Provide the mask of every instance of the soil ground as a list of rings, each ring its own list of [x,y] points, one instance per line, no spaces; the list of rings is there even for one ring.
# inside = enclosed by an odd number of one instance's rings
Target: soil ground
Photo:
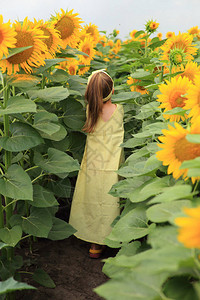
[[[37,287],[37,290],[26,290],[18,292],[16,299],[19,300],[95,300],[103,299],[92,290],[96,287],[107,281],[108,279],[105,274],[102,273],[103,264],[102,259],[107,257],[116,255],[116,251],[112,249],[107,248],[101,259],[91,259],[88,255],[89,244],[72,236],[70,238],[59,241],[52,241],[45,239],[39,239],[33,246],[33,250],[32,254],[28,251],[27,247],[21,248],[20,253],[24,258],[25,266],[28,261],[26,271],[33,271],[38,267],[46,271],[52,278],[56,285],[54,289],[43,287],[35,282],[27,275],[21,280]]]

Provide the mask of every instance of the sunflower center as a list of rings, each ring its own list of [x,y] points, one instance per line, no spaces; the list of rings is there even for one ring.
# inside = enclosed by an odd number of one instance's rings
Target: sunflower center
[[[142,86],[137,85],[137,88],[143,91],[146,89]]]
[[[72,66],[70,66],[68,70],[70,75],[75,75],[76,72],[74,67]]]
[[[11,64],[19,64],[25,62],[29,59],[32,54],[33,50],[34,50],[34,41],[31,35],[31,33],[27,32],[23,32],[19,31],[21,32],[17,32],[16,40],[17,38],[16,47],[16,48],[21,47],[33,46],[33,47],[30,48],[21,52],[21,53],[16,54],[7,59]]]
[[[42,40],[46,45],[48,49],[50,49],[53,43],[53,38],[48,29],[42,27],[42,29],[40,26],[40,28],[43,32],[45,37],[46,35],[47,37],[48,38],[43,38]]]
[[[88,55],[90,55],[90,48],[88,46],[84,46],[82,49],[82,51]],[[87,56],[85,56],[83,57],[87,58]]]
[[[91,27],[89,27],[86,31],[86,33],[93,35],[94,35],[94,29]]]
[[[185,104],[185,100],[187,100],[187,98],[185,97],[180,96],[182,95],[182,91],[174,91],[170,96],[169,102],[170,102],[172,108],[179,107],[183,107]]]
[[[60,30],[61,38],[62,39],[64,40],[72,35],[75,28],[73,20],[71,20],[71,18],[67,16],[63,16],[57,23],[55,27],[59,32]]]
[[[189,160],[193,159],[200,156],[200,144],[190,143],[189,140],[188,142],[184,136],[183,138],[177,141],[175,145],[175,150],[174,152],[177,159],[182,162],[182,161]]]

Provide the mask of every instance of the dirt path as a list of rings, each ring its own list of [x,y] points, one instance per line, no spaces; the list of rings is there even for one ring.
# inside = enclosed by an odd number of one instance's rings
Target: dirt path
[[[99,259],[92,259],[88,257],[88,250],[89,244],[72,236],[72,237],[62,241],[52,241],[44,239],[40,239],[37,243],[34,244],[33,254],[31,254],[26,249],[22,249],[25,262],[30,260],[30,266],[26,268],[28,271],[33,270],[37,267],[44,269],[51,277],[54,281],[56,285],[55,289],[46,288],[38,285],[27,277],[22,280],[37,287],[39,289],[35,291],[26,290],[17,294],[17,300],[59,300],[97,300],[102,299],[92,291],[93,289],[103,283],[106,282],[107,278],[102,272],[103,262]],[[116,253],[110,249],[107,249],[103,258],[115,255]]]

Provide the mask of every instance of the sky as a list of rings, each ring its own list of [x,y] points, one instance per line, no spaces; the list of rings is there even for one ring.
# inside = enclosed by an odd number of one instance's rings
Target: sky
[[[38,19],[48,20],[51,15],[55,15],[55,12],[59,12],[60,8],[69,10],[74,9],[73,13],[78,13],[80,18],[87,24],[91,23],[97,25],[99,30],[103,30],[110,34],[114,29],[120,30],[119,38],[125,39],[133,29],[139,30],[143,30],[147,20],[153,19],[160,24],[157,33],[159,32],[163,33],[163,39],[167,31],[172,31],[178,34],[178,32],[185,32],[193,26],[200,26],[200,0],[0,0],[1,6],[0,14],[2,14],[5,22],[6,22],[10,19],[12,23],[15,20],[23,20],[27,15],[30,20],[34,18]]]

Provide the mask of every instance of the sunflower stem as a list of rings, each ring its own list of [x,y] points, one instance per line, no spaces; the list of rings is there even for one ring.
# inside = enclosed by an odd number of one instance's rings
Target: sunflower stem
[[[145,55],[144,55],[146,59],[147,55],[147,37],[145,40]]]
[[[199,182],[199,180],[197,180],[194,187],[193,192],[193,194],[196,190],[198,186]]]
[[[5,201],[6,209],[5,208],[6,214],[6,226],[10,228],[9,221],[13,213],[13,206],[8,204],[13,201],[9,197],[5,197]],[[9,87],[7,84],[5,76],[2,76],[2,83],[4,91],[3,92],[3,104],[4,108],[6,108],[9,97],[10,88]],[[5,137],[9,137],[9,115],[5,115],[3,116],[4,124],[4,135]],[[5,151],[5,171],[7,171],[11,164],[11,158],[12,153],[9,151]],[[7,251],[7,258],[10,262],[11,261],[14,255],[14,249],[8,248]],[[12,298],[11,294],[10,295]]]
[[[45,76],[42,74],[41,88],[44,89],[45,88],[46,80]]]

